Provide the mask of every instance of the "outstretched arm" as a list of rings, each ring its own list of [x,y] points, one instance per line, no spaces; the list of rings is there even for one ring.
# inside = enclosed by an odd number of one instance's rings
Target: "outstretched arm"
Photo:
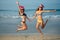
[[[36,12],[32,18],[33,19],[35,19],[37,15]]]
[[[16,0],[16,3],[18,7],[19,14],[20,16],[20,12],[19,5],[20,7],[18,0]]]
[[[27,17],[28,20],[31,21],[31,19]]]
[[[57,10],[43,10],[43,12],[55,12]]]
[[[19,4],[18,0],[16,2],[16,3],[18,7],[19,11],[20,9],[19,8]]]

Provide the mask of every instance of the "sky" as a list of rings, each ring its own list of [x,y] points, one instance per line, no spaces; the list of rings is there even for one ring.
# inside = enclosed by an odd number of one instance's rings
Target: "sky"
[[[60,4],[60,0],[18,0],[21,5],[22,5],[27,9],[31,9],[36,8],[42,3],[45,7],[45,9],[60,9],[60,5],[58,4]],[[16,0],[0,0],[0,9],[15,9],[13,10],[17,9]]]

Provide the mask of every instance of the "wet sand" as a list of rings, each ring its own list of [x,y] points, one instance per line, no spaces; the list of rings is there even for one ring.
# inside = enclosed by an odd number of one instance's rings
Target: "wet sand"
[[[0,40],[60,40],[60,35],[44,35],[44,37],[40,35],[0,35]]]

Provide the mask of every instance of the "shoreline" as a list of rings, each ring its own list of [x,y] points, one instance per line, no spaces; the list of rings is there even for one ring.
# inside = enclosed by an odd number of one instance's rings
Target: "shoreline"
[[[6,34],[8,35],[0,35],[0,40],[60,40],[60,35],[50,35],[52,34],[48,35],[46,33],[46,36],[45,34],[43,38],[42,36],[38,34],[30,35],[10,35]]]

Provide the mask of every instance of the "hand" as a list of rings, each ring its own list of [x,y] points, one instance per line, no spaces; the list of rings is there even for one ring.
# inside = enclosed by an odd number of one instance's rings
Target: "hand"
[[[31,18],[32,22],[34,19],[35,18]]]
[[[31,22],[32,22],[32,19],[29,18],[28,21]]]
[[[17,4],[19,4],[18,0],[16,3]]]
[[[32,22],[30,18],[29,21],[30,22]]]
[[[30,23],[31,22],[35,19],[30,19]]]

